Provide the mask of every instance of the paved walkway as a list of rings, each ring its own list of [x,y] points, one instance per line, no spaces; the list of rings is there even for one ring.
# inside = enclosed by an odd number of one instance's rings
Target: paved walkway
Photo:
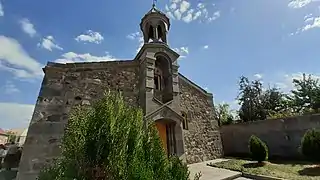
[[[207,161],[199,163],[192,164],[188,165],[189,167],[190,175],[192,180],[194,178],[195,174],[201,171],[202,176],[201,176],[200,180],[216,180],[233,179],[244,180],[247,178],[240,178],[241,174],[240,172],[233,171],[224,169],[207,166],[208,163],[215,163],[225,161],[229,159],[214,159],[216,160]]]

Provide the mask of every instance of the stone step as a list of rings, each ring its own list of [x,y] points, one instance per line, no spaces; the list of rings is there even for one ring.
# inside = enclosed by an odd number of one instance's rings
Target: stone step
[[[243,177],[239,177],[235,179],[233,180],[251,180],[253,179]]]

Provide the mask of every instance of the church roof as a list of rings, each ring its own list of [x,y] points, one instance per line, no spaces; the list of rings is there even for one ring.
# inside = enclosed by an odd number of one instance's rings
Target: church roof
[[[167,15],[158,9],[153,5],[151,9],[147,12],[141,20],[141,24],[148,16],[159,15],[163,18],[167,20],[165,21],[169,22],[170,19],[166,16]],[[170,23],[168,23],[168,27],[169,25],[168,29],[170,26]]]
[[[148,11],[149,12],[145,14],[147,15],[153,13],[158,13],[162,15],[166,16],[164,13],[159,10],[154,6],[152,6],[152,8]]]

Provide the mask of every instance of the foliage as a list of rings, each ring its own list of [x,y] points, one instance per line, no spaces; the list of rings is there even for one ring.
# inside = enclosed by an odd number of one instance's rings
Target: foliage
[[[223,103],[224,104],[219,104],[215,106],[216,119],[217,118],[219,123],[221,124],[219,125],[225,125],[232,124],[234,121],[234,115],[233,117],[232,112],[229,107],[230,107],[229,104]]]
[[[143,115],[141,110],[126,105],[120,95],[108,92],[104,98],[96,103],[90,108],[76,108],[69,119],[68,124],[63,140],[61,158],[55,161],[54,165],[47,168],[42,171],[39,176],[39,180],[71,180],[75,179],[82,180],[102,179],[115,180],[121,179],[126,180],[187,180],[190,176],[186,165],[177,157],[172,157],[168,158],[164,150],[161,145],[160,139],[153,123],[149,123],[144,127]]]
[[[295,88],[290,92],[293,94],[289,97],[292,102],[293,106],[293,108],[297,113],[306,112],[310,111],[310,109],[316,111],[320,108],[320,85],[318,79],[312,78],[312,76],[310,75],[303,74],[302,79],[293,79],[293,84]]]
[[[310,75],[303,74],[301,79],[299,78],[293,79],[293,85],[294,89],[289,92],[291,93],[285,93],[281,92],[279,88],[272,88],[264,89],[260,80],[249,81],[248,77],[240,76],[239,89],[239,94],[237,98],[239,102],[240,107],[239,112],[239,116],[241,120],[245,122],[252,121],[263,120],[267,118],[279,118],[320,112],[320,84],[316,78],[314,78]]]
[[[261,81],[257,80],[250,82],[248,78],[243,76],[240,79],[239,86],[240,86],[239,90],[240,90],[239,94],[237,98],[241,107],[240,106],[239,113],[239,117],[245,122],[250,121],[254,121],[262,119],[265,119],[266,115],[262,110],[260,100],[262,92],[262,86]]]
[[[301,142],[301,148],[302,154],[311,159],[312,160],[320,161],[320,130],[312,129],[310,130],[308,130],[304,135]]]
[[[259,162],[259,163],[264,161],[268,159],[268,148],[266,144],[261,140],[257,137],[253,135],[252,135],[249,140],[249,149],[253,160],[255,160]]]
[[[16,133],[11,131],[9,131],[6,133],[8,136],[8,140],[6,141],[11,142],[15,142],[17,137]]]

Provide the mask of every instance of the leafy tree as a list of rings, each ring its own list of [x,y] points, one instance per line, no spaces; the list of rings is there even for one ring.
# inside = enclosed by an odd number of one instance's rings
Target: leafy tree
[[[292,107],[292,102],[287,98],[287,94],[281,92],[279,88],[274,87],[266,89],[263,88],[262,84],[259,80],[255,80],[250,82],[247,77],[241,76],[239,85],[240,87],[240,92],[237,98],[239,102],[240,106],[239,113],[240,118],[245,122],[248,121],[252,121],[263,120],[269,117],[281,117],[289,115],[292,113],[292,109],[289,107]]]
[[[126,105],[120,95],[108,92],[106,96],[91,107],[83,108],[78,107],[72,113],[63,139],[62,148],[62,156],[47,168],[40,173],[39,180],[72,180],[76,179],[83,180],[106,180],[119,180],[187,180],[189,177],[188,167],[175,156],[168,158],[162,146],[156,129],[153,123],[148,123],[145,129],[143,125],[143,115],[141,110]]]
[[[249,149],[253,160],[255,160],[259,162],[260,163],[268,159],[268,148],[266,144],[257,137],[253,135],[252,135],[249,140]]]
[[[13,131],[9,131],[6,133],[8,136],[8,140],[6,141],[11,142],[15,142],[17,137],[16,133],[12,132]]]
[[[272,88],[268,88],[268,89],[264,91],[261,102],[263,107],[267,113],[267,117],[271,117],[272,118],[277,117],[290,116],[292,113],[291,105],[291,101],[289,101],[286,94],[282,92],[281,92],[279,88],[274,87]]]
[[[267,113],[265,112],[263,108],[263,103],[262,105],[261,100],[263,92],[262,88],[262,84],[259,80],[255,80],[251,82],[249,80],[247,77],[241,76],[240,79],[239,86],[239,91],[240,91],[238,96],[237,99],[239,102],[240,107],[239,112],[239,118],[245,122],[250,121],[262,120],[266,118],[267,117]]]
[[[320,108],[320,87],[319,80],[314,78],[309,74],[310,75],[303,74],[302,79],[293,79],[293,84],[295,88],[295,89],[291,91],[292,95],[290,96],[289,97],[292,103],[292,107],[296,113],[303,113],[307,112],[311,110],[316,111]]]
[[[301,146],[302,154],[312,160],[320,161],[320,131],[318,130],[312,129],[307,131],[302,139],[301,144]]]
[[[216,118],[217,118],[219,123],[221,124],[219,125],[225,125],[232,124],[234,121],[234,116],[232,114],[232,110],[231,112],[229,104],[225,103],[221,103],[223,104],[219,104],[215,106],[215,108]]]

